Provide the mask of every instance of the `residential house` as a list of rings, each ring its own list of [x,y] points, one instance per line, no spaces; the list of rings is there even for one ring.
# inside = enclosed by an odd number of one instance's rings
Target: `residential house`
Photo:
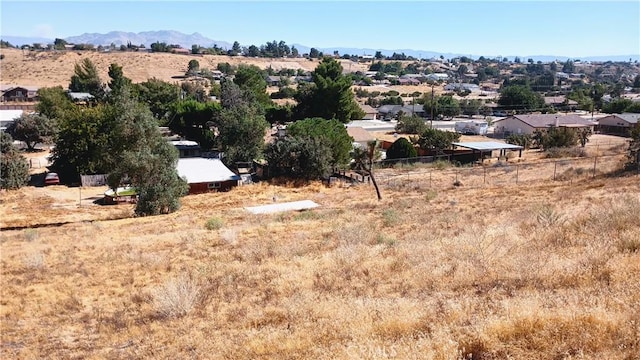
[[[170,140],[169,142],[177,148],[179,152],[179,158],[201,157],[201,151],[200,147],[198,143],[194,141],[182,140]]]
[[[191,50],[182,48],[173,48],[172,50],[171,48],[171,53],[178,54],[188,55],[191,54]]]
[[[420,83],[420,81],[416,79],[410,78],[400,78],[395,80],[395,83],[396,81],[398,85],[419,85]]]
[[[347,132],[353,139],[353,146],[361,147],[366,149],[368,147],[368,143],[377,139],[374,136],[362,127],[357,127],[347,126]]]
[[[433,73],[426,75],[425,78],[430,81],[445,81],[449,78],[448,74],[444,73]]]
[[[12,101],[16,102],[29,101],[37,101],[37,95],[38,87],[26,86],[16,86],[14,87],[10,87],[6,89],[2,92],[2,101]]]
[[[359,104],[360,109],[365,113],[363,120],[377,120],[378,114],[378,110],[369,105],[363,104]]]
[[[556,109],[563,111],[574,111],[577,107],[578,103],[576,101],[568,99],[564,96],[549,96],[544,98],[545,104],[553,107]]]
[[[541,114],[536,114],[532,115],[512,115],[505,118],[494,121],[495,132],[506,135],[515,134],[532,134],[537,130],[545,130],[553,126],[558,127],[583,128],[588,128],[593,129],[596,124],[577,115]]]
[[[399,114],[401,113],[405,115],[411,116],[413,115],[421,117],[425,117],[425,113],[423,105],[416,104],[414,105],[384,105],[378,108],[378,112],[381,118],[387,120],[398,118]]]
[[[447,91],[462,91],[466,90],[472,92],[480,91],[480,87],[478,85],[470,83],[452,83],[444,86],[444,90]]]
[[[598,119],[598,128],[601,133],[613,134],[618,135],[628,136],[632,128],[635,127],[640,126],[640,114],[636,113],[625,113],[621,114],[612,114],[602,118]]]
[[[220,159],[212,158],[206,158],[195,157],[191,158],[182,158],[178,159],[177,168],[178,175],[186,180],[189,185],[189,194],[195,194],[216,191],[227,191],[241,184],[241,177],[233,172],[223,164]]]
[[[95,99],[95,97],[89,93],[85,92],[73,92],[69,91],[68,94],[72,101],[75,103],[80,105],[89,103]]]
[[[279,76],[267,76],[266,79],[267,85],[270,86],[279,86],[282,82],[282,78]]]
[[[4,132],[9,125],[10,124],[14,122],[14,120],[18,118],[23,115],[24,111],[22,110],[0,110],[0,131]]]

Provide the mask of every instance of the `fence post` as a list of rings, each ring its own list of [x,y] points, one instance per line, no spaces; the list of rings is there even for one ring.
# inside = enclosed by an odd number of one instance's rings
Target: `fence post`
[[[519,170],[519,165],[516,165],[516,184],[518,184]]]
[[[593,174],[594,179],[596,175],[597,157],[598,156],[595,156],[594,159]]]
[[[432,188],[432,169],[430,169],[429,174],[429,187]]]
[[[484,171],[483,178],[483,184],[486,184],[486,167],[483,167]]]
[[[553,179],[555,182],[556,178],[557,164],[557,161],[554,161],[554,172]]]

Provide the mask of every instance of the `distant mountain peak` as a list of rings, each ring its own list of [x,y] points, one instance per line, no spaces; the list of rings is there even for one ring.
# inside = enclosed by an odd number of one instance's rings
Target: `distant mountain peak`
[[[81,35],[69,37],[65,39],[69,43],[87,43],[95,45],[107,45],[111,44],[120,45],[126,44],[130,42],[134,44],[143,44],[149,46],[155,42],[164,42],[168,44],[177,44],[185,48],[189,48],[195,44],[202,46],[209,47],[216,45],[222,48],[230,48],[231,44],[224,41],[213,40],[203,36],[198,31],[190,35],[174,30],[159,30],[155,31],[131,32],[115,31],[111,31],[105,34],[99,33],[85,33]]]

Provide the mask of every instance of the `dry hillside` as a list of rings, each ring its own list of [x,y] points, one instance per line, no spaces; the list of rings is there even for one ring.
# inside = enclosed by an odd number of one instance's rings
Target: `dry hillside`
[[[132,218],[130,205],[101,207],[90,203],[103,189],[32,188],[1,193],[0,218],[4,227],[18,227],[2,231],[0,239],[2,300],[0,304],[0,357],[8,359],[73,358],[350,359],[637,359],[640,352],[640,189],[637,176],[609,177],[601,175],[568,182],[538,181],[474,187],[445,185],[432,188],[410,181],[382,184],[383,201],[377,202],[371,185],[325,187],[319,183],[298,187],[262,183],[225,192],[186,196],[178,213],[158,217]],[[322,205],[313,211],[268,215],[250,215],[242,207],[273,203],[274,194],[278,202],[310,199]],[[402,169],[379,170],[380,179],[403,173]],[[83,207],[77,207],[78,196],[84,196]],[[434,179],[445,177],[434,171]]]
[[[285,68],[313,71],[319,61],[300,58],[292,59],[275,59],[220,56],[206,55],[202,56],[161,53],[131,52],[116,52],[104,53],[85,51],[51,52],[26,52],[16,49],[2,49],[1,53],[6,57],[0,61],[0,83],[10,85],[16,85],[46,87],[60,85],[67,88],[74,69],[74,64],[85,58],[90,58],[100,71],[100,76],[103,81],[107,81],[108,77],[107,73],[110,63],[116,63],[123,66],[124,74],[135,82],[142,82],[154,77],[167,81],[176,81],[171,77],[184,75],[189,61],[195,59],[199,61],[201,68],[216,69],[218,63],[228,62],[233,65],[244,64],[255,65],[264,69],[270,66],[276,71]],[[349,60],[340,60],[345,68],[350,68],[354,71],[367,69],[367,65],[354,63]]]

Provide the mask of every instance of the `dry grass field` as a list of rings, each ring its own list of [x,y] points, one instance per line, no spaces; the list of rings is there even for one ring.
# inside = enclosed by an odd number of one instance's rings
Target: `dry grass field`
[[[108,81],[108,69],[111,63],[117,63],[122,66],[125,76],[131,78],[134,83],[143,82],[153,77],[166,81],[177,81],[171,77],[184,75],[186,71],[190,60],[195,59],[200,63],[200,67],[215,70],[218,64],[226,62],[236,66],[240,64],[255,65],[264,69],[270,66],[277,71],[284,68],[313,71],[318,64],[318,60],[310,60],[301,58],[291,59],[274,59],[203,55],[184,55],[164,53],[129,52],[119,52],[103,53],[86,51],[50,52],[34,52],[30,53],[17,49],[2,49],[0,52],[6,56],[0,62],[0,75],[2,84],[45,87],[61,85],[66,88],[74,71],[74,64],[78,63],[88,57],[97,67],[104,82]],[[347,68],[354,72],[360,70],[365,72],[368,68],[368,64],[355,63],[348,60],[338,60]]]
[[[186,196],[176,214],[145,218],[131,218],[131,205],[98,207],[87,200],[78,208],[78,189],[61,187],[27,188],[1,193],[0,220],[4,229],[0,235],[1,272],[0,333],[0,357],[7,359],[61,358],[86,359],[156,358],[267,359],[639,359],[640,349],[640,183],[638,176],[613,177],[599,176],[579,182],[538,182],[477,188],[445,186],[436,188],[383,186],[383,201],[377,202],[371,185],[342,185],[330,187],[315,183],[300,187],[264,183],[236,188],[229,192]],[[243,207],[273,203],[274,195],[281,202],[310,199],[322,206],[310,211],[251,216]],[[105,189],[81,189],[90,198]],[[397,170],[379,170],[381,177]]]

